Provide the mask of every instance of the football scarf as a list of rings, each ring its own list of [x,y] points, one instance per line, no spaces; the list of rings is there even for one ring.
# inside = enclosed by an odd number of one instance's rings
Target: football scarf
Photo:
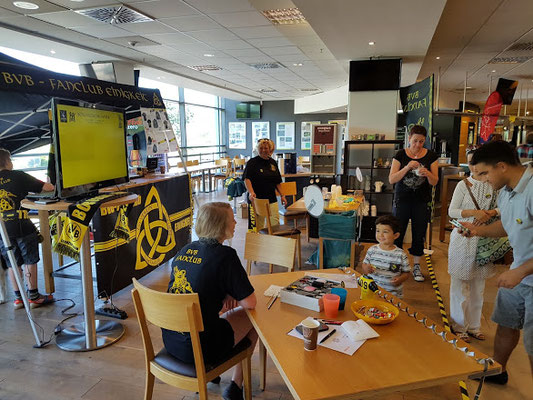
[[[119,239],[124,239],[128,244],[130,240],[130,233],[128,217],[130,211],[134,204],[130,204],[128,205],[124,205],[120,207],[118,213],[117,218],[114,229],[110,234],[111,237]]]
[[[88,229],[88,226],[92,218],[102,203],[118,198],[122,197],[128,193],[125,192],[117,192],[113,193],[101,194],[94,197],[82,200],[69,206],[60,237],[58,241],[53,248],[55,252],[72,258],[80,262],[80,250],[83,239]],[[127,217],[125,221],[127,224]]]

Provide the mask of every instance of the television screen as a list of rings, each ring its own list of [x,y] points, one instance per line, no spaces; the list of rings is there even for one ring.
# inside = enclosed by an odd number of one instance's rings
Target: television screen
[[[70,101],[63,101],[55,99],[54,104],[54,141],[56,148],[56,166],[58,174],[58,182],[59,196],[63,198],[82,194],[104,187],[128,181],[128,169],[126,153],[126,135],[124,111],[116,108],[93,105],[89,107],[81,107]]]
[[[259,103],[240,103],[236,105],[236,119],[261,119],[261,107]]]
[[[377,60],[350,61],[349,92],[366,91],[398,90],[400,86],[401,70],[401,59],[381,59]]]

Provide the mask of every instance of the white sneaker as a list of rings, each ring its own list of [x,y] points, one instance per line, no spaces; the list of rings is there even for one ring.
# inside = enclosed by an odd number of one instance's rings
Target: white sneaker
[[[423,282],[425,279],[420,269],[420,265],[415,263],[412,272],[413,276],[415,281],[419,282]]]

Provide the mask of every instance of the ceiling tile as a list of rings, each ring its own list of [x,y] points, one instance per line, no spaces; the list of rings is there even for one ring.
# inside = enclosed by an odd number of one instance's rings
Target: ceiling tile
[[[183,0],[184,2],[201,11],[202,12],[211,14],[212,13],[223,13],[229,10],[236,11],[236,12],[243,11],[255,11],[255,9],[248,0],[222,0],[224,1],[216,0]]]
[[[298,55],[298,54],[291,54],[287,55],[280,55],[272,56],[272,57],[281,62],[288,63],[303,63],[310,60],[306,55],[302,54]]]
[[[47,0],[48,2],[56,4],[56,5],[64,7],[68,9],[86,9],[99,7],[102,6],[115,5],[119,2],[116,0],[86,0],[82,1],[62,0]]]
[[[39,8],[34,10],[22,9],[17,7],[13,5],[13,1],[2,0],[1,5],[2,7],[10,10],[20,14],[29,15],[47,13],[61,11],[65,11],[66,8],[56,5],[44,0],[31,0],[31,2],[39,6]]]
[[[113,26],[105,24],[107,25],[101,26],[72,27],[72,29],[76,31],[96,37],[101,38],[123,37],[127,36],[131,36],[131,32],[117,28]]]
[[[230,28],[232,29],[230,30],[240,37],[246,40],[251,39],[258,38],[262,38],[281,37],[282,35],[277,29],[272,26],[261,26],[259,27]]]
[[[63,27],[89,26],[92,25],[105,25],[105,23],[96,20],[85,16],[80,14],[73,11],[62,11],[58,12],[46,13],[40,14],[36,14],[31,17]]]
[[[157,42],[152,41],[141,36],[129,36],[125,37],[110,38],[106,41],[116,44],[130,48],[134,49],[138,49],[140,47],[150,46],[151,47],[159,47]],[[133,47],[131,43],[134,43]]]
[[[223,26],[229,28],[263,26],[261,25],[269,26],[271,25],[270,21],[265,18],[262,14],[256,11],[251,11],[247,12],[238,12],[215,14],[210,14],[211,19],[212,18]]]
[[[181,33],[175,32],[176,33],[158,34],[148,34],[142,35],[149,39],[157,42],[163,44],[173,45],[177,46],[183,44],[199,43],[197,40]]]
[[[255,57],[246,56],[236,57],[236,58],[245,63],[265,63],[274,62],[275,60],[265,55],[261,55],[263,56],[253,56]]]
[[[41,21],[30,16],[19,16],[15,17],[11,17],[2,19],[2,23],[13,26],[15,28],[22,28],[32,32],[36,32],[43,33],[48,35],[52,35],[64,33],[65,29],[57,25],[48,23],[44,21]]]
[[[204,30],[191,32],[187,33],[192,37],[205,42],[210,41],[233,40],[240,39],[227,29],[213,29],[211,30]]]
[[[178,0],[156,0],[152,1],[144,1],[132,3],[130,2],[129,6],[155,19],[177,17],[193,15],[198,15],[197,11],[182,2]]]
[[[299,48],[295,46],[283,46],[283,47],[261,48],[261,51],[271,56],[290,55],[303,55],[303,54]]]
[[[162,18],[158,20],[163,23],[171,26],[182,32],[215,29],[220,28],[220,25],[208,18],[204,16],[200,15],[191,16],[168,18]]]
[[[246,39],[248,42],[254,46],[259,47],[268,47],[285,46],[289,46],[293,44],[291,41],[283,37],[275,37],[273,38],[266,38],[250,39]]]
[[[252,46],[248,43],[244,41],[239,39],[240,40],[220,41],[213,41],[208,44],[215,48],[221,50],[232,50],[245,49],[252,48]]]
[[[152,21],[148,22],[140,22],[136,23],[120,24],[120,28],[134,33],[143,35],[144,34],[157,34],[172,33],[176,32],[176,30],[161,23],[157,21]]]
[[[2,7],[0,7],[0,18],[14,17],[20,15],[20,13],[15,12]],[[21,9],[20,11],[22,11]]]
[[[248,56],[262,56],[266,55],[257,49],[253,48],[248,48],[250,49],[245,49],[227,50],[224,52],[235,57]]]

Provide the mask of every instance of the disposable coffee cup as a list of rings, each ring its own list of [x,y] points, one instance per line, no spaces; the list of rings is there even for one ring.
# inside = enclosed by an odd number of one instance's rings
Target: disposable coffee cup
[[[161,174],[165,174],[165,166],[161,165],[163,166],[158,167],[160,168],[160,172]]]
[[[413,171],[415,175],[420,176],[420,169],[418,168],[416,169],[413,170]]]
[[[320,324],[320,322],[314,319],[310,318],[306,318],[301,322],[304,341],[304,350],[311,351],[316,350],[317,346],[318,331]]]

